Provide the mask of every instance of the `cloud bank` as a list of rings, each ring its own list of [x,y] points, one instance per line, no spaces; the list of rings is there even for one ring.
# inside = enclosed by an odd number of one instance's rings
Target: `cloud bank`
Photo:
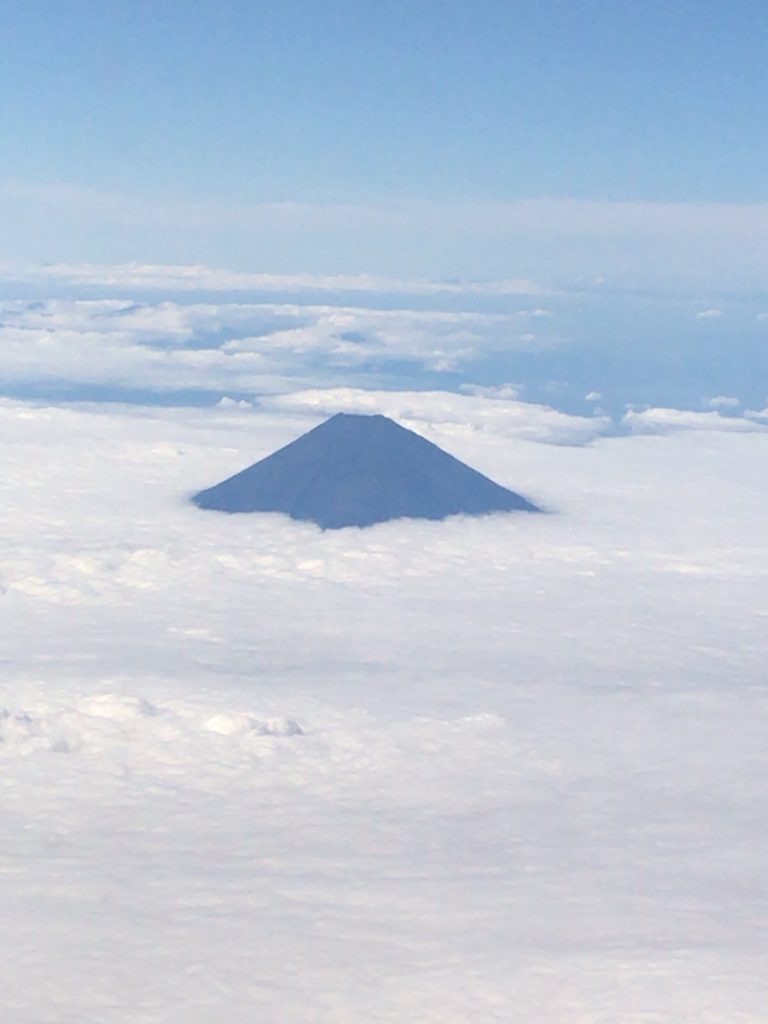
[[[262,303],[140,303],[124,299],[73,300],[54,299],[43,301],[13,300],[1,303],[0,342],[6,381],[61,381],[112,384],[158,390],[190,388],[272,391],[290,379],[327,376],[375,365],[405,363],[438,372],[452,371],[477,358],[498,351],[525,351],[556,344],[556,339],[545,331],[531,332],[530,321],[541,322],[541,309],[523,309],[505,314]]]
[[[424,433],[439,431],[441,436],[459,437],[478,432],[500,437],[518,438],[558,444],[585,444],[609,430],[612,422],[606,417],[586,417],[567,415],[549,407],[523,402],[507,396],[462,395],[445,392],[398,392],[337,388],[323,390],[313,389],[266,398],[262,403],[265,408],[305,411],[328,417],[338,412],[382,413]]]
[[[551,445],[516,436],[503,417],[484,416],[481,429],[455,429],[459,408],[424,395],[421,426],[462,459],[557,510],[555,515],[396,523],[330,533],[280,517],[202,514],[185,500],[191,492],[285,443],[318,420],[323,402],[362,402],[354,393],[300,394],[267,410],[80,406],[3,400],[0,405],[0,596],[9,630],[0,698],[0,758],[4,783],[4,833],[0,867],[13,882],[0,905],[0,927],[15,939],[0,963],[5,1010],[21,1024],[52,1018],[123,1023],[126,1008],[151,1020],[324,1022],[479,1021],[648,1017],[673,1024],[761,1024],[765,1003],[766,779],[765,584],[766,433],[691,430],[599,438],[587,447]],[[463,396],[461,409],[484,413],[503,401]]]

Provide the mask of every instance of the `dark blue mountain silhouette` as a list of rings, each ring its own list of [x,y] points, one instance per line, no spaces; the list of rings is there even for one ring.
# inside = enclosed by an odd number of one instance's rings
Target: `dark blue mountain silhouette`
[[[312,521],[326,530],[352,526],[362,527],[403,517],[439,520],[455,514],[477,515],[500,511],[539,511],[531,502],[485,477],[425,439],[384,416],[339,413],[270,456],[226,480],[195,495],[192,500],[200,507],[229,513],[282,512],[298,520]]]

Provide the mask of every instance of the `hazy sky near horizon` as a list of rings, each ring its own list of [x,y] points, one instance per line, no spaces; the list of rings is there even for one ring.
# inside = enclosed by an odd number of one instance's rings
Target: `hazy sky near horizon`
[[[312,384],[325,376],[317,360],[304,365],[307,350],[331,352],[332,385],[355,383],[352,363],[378,386],[458,389],[512,384],[528,399],[583,413],[587,395],[599,393],[617,417],[631,404],[706,409],[714,398],[759,411],[766,407],[768,219],[765,133],[760,130],[768,92],[764,68],[768,23],[761,3],[615,2],[399,0],[381,5],[349,0],[180,4],[41,0],[7,7],[2,23],[0,142],[0,297],[4,299],[178,300],[210,304],[274,302],[343,307],[332,319],[356,321],[336,338],[328,324],[307,341],[313,310],[292,312],[300,331],[285,348]],[[29,394],[32,378],[72,390],[79,341],[100,331],[98,322],[62,336],[55,315],[37,327],[4,309],[1,339],[10,345],[5,393]],[[270,312],[254,308],[251,329],[269,359],[276,346],[261,329]],[[372,324],[381,309],[408,313],[372,342]],[[194,338],[194,347],[212,349],[238,339],[209,331]],[[211,274],[208,267],[279,278],[270,280]],[[414,327],[413,311],[439,314]],[[444,283],[439,290],[415,284],[416,278]],[[149,374],[144,392],[156,390],[160,377]],[[369,275],[363,285],[338,277]],[[548,316],[524,322],[536,309]],[[448,312],[460,317],[449,331]]]
[[[768,98],[764,67],[768,28],[762,3],[693,3],[502,0],[368,3],[350,0],[263,2],[111,2],[38,0],[5,6],[3,20],[0,207],[2,259],[187,262],[287,272],[369,272],[498,277],[532,273],[559,280],[612,274],[633,286],[683,278],[689,286],[760,287],[754,261],[763,257],[766,143],[760,120]]]

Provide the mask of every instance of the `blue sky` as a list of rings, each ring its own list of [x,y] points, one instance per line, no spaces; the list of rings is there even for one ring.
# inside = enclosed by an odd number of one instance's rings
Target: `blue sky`
[[[768,223],[766,135],[768,24],[763,3],[518,0],[354,2],[350,0],[210,3],[31,0],[3,10],[0,127],[0,297],[148,298],[124,272],[90,275],[28,273],[41,265],[192,265],[276,275],[369,275],[387,280],[348,295],[343,285],[302,283],[300,301],[515,315],[531,295],[552,314],[546,333],[532,334],[528,352],[474,349],[467,366],[400,371],[397,384],[433,385],[436,372],[447,386],[515,382],[535,397],[578,407],[596,389],[617,409],[629,402],[703,404],[725,391],[754,408],[765,404]],[[226,281],[198,293],[216,301],[297,300],[294,287],[229,286]],[[460,282],[518,282],[511,291],[413,294],[407,283],[415,278]],[[148,290],[152,303],[162,298],[162,271]]]
[[[373,202],[392,199],[504,201],[548,197],[685,202],[756,202],[765,199],[766,133],[760,130],[768,92],[764,67],[768,27],[762,2],[596,2],[592,0],[481,0],[477,2],[310,0],[199,2],[50,2],[34,0],[5,7],[3,18],[2,116],[3,176],[40,184],[58,183],[146,197],[242,203],[269,201]]]

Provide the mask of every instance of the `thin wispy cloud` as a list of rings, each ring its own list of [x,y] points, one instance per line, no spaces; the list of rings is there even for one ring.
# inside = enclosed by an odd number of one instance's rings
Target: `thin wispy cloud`
[[[491,281],[490,289],[542,293],[561,287],[586,288],[601,278],[603,288],[651,288],[675,294],[696,289],[748,291],[763,287],[762,267],[768,248],[768,206],[712,203],[615,202],[558,198],[492,202],[382,201],[370,204],[285,202],[239,205],[130,197],[71,186],[40,186],[7,181],[0,186],[0,208],[6,228],[0,254],[6,263],[44,259],[77,267],[107,250],[111,267],[133,263],[137,269],[120,272],[152,288],[152,268],[160,261],[175,266],[197,265],[196,253],[205,250],[208,262],[237,265],[245,275],[253,271],[254,253],[269,252],[271,265],[263,271],[263,287],[272,275],[294,277],[302,288],[305,272],[314,277],[341,277],[357,288],[361,277],[383,278],[387,283],[422,278],[423,288],[450,289],[450,279]],[[189,287],[188,271],[177,273],[177,287]],[[207,282],[219,288],[226,278],[213,276]],[[242,287],[243,278],[234,278],[234,287]]]
[[[272,291],[351,292],[403,295],[436,295],[537,296],[551,294],[551,290],[528,280],[467,281],[446,281],[423,279],[400,279],[368,274],[269,274],[213,268],[199,265],[185,265],[171,266],[133,263],[124,265],[58,264],[39,266],[24,266],[7,263],[0,266],[0,274],[13,281],[37,281],[109,288],[125,287],[150,291],[183,291],[268,292]],[[539,308],[524,311],[531,317],[548,317],[552,312]]]

